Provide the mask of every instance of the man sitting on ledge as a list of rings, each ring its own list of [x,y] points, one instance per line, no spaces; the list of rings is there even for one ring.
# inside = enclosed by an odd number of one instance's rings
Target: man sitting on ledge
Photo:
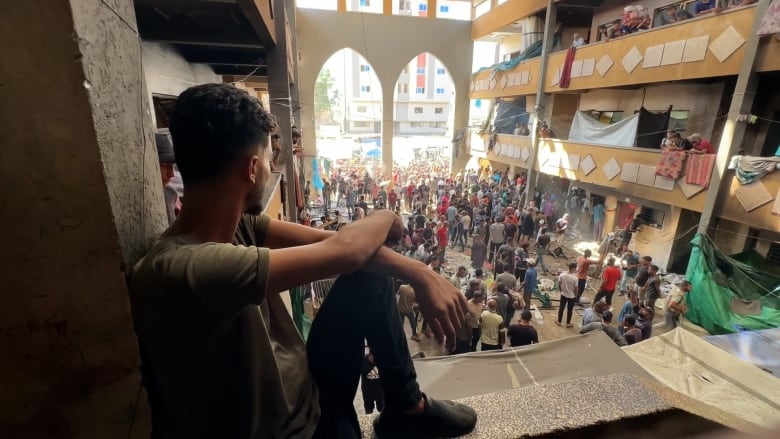
[[[142,357],[142,366],[153,415],[153,436],[164,438],[360,438],[360,430],[353,404],[367,339],[379,369],[386,405],[373,424],[378,437],[451,437],[466,434],[475,427],[476,415],[471,408],[449,401],[436,401],[420,392],[400,320],[391,276],[407,280],[416,292],[422,312],[439,339],[453,349],[456,331],[465,320],[466,300],[457,288],[420,262],[402,256],[383,244],[399,240],[403,227],[399,217],[385,210],[347,226],[335,234],[261,216],[261,195],[270,175],[269,133],[274,131],[272,116],[244,91],[223,83],[192,87],[180,95],[171,119],[171,133],[187,199],[178,218],[133,270],[130,289],[132,310]],[[314,321],[306,347],[278,294],[292,287],[340,274]]]

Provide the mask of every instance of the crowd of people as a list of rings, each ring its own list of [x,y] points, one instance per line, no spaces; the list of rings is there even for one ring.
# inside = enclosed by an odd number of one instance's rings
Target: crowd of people
[[[598,27],[600,39],[607,40],[631,34],[640,31],[649,29],[654,25],[667,25],[691,19],[697,16],[709,14],[716,14],[725,9],[730,9],[755,3],[758,0],[697,0],[689,11],[683,3],[678,3],[667,6],[656,13],[657,18],[653,18],[650,10],[641,4],[631,5],[624,7],[621,17]]]

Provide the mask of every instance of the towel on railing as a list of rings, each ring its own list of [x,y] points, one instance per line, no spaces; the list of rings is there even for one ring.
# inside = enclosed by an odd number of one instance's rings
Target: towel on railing
[[[684,169],[684,166],[687,153],[684,151],[664,150],[660,161],[656,169],[656,175],[677,180],[681,176]]]
[[[709,185],[716,158],[716,154],[691,154],[687,161],[685,176],[685,183],[700,186],[706,189]]]

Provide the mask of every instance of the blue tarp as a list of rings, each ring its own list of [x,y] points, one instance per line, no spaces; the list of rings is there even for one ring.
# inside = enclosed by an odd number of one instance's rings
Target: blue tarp
[[[312,185],[318,190],[323,188],[324,184],[320,174],[318,161],[316,158],[312,160]]]
[[[731,334],[704,337],[705,340],[718,347],[742,359],[770,372],[780,379],[780,328],[775,328],[756,331],[747,331]]]

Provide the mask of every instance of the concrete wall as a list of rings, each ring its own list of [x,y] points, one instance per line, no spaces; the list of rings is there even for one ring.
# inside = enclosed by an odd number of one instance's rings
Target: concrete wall
[[[208,65],[189,63],[179,54],[175,47],[168,44],[151,42],[142,42],[142,58],[147,88],[150,93],[174,96],[178,96],[183,91],[193,85],[207,83],[222,83],[221,75],[216,75]]]
[[[314,85],[318,74],[323,65],[332,54],[346,47],[354,48],[369,62],[382,85],[382,94],[386,109],[382,111],[383,153],[386,168],[388,163],[387,159],[392,157],[393,101],[396,91],[396,82],[404,66],[421,52],[429,52],[446,67],[454,82],[455,98],[454,128],[467,126],[469,107],[469,79],[472,61],[473,43],[471,39],[471,22],[401,16],[389,16],[373,14],[341,13],[331,11],[308,9],[297,9],[297,20],[299,59],[299,82],[300,98],[303,103],[313,103]],[[303,143],[306,155],[311,156],[316,154],[315,132],[311,106],[303,104],[301,112]],[[468,158],[462,153],[457,159],[465,164]],[[384,169],[388,176],[390,170]]]
[[[166,221],[141,62],[133,5],[131,0],[54,2],[37,1],[5,2],[0,6],[0,36],[4,42],[4,63],[0,63],[0,111],[3,115],[1,133],[0,182],[5,189],[0,204],[0,236],[3,243],[0,333],[0,438],[76,438],[127,437],[139,386],[138,361],[125,284],[125,273],[155,235],[164,229]],[[135,415],[136,426],[131,437],[148,437],[146,411],[141,407]]]

